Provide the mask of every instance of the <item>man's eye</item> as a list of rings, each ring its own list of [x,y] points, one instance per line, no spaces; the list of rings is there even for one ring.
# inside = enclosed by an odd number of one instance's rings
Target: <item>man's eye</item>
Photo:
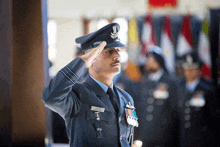
[[[113,50],[109,50],[108,53],[110,56],[113,52]]]

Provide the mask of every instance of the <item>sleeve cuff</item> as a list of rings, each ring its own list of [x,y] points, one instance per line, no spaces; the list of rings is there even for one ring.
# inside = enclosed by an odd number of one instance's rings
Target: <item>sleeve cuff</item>
[[[72,61],[66,66],[61,70],[65,76],[73,81],[76,81],[84,72],[85,67],[86,69],[86,63],[80,58],[78,57]]]

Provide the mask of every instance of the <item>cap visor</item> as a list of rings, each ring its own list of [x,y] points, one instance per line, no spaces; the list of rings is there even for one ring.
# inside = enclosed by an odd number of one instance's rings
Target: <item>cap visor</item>
[[[113,42],[108,44],[107,44],[104,49],[113,48],[119,47],[123,49],[127,47],[126,46],[120,42]]]
[[[89,34],[76,38],[75,41],[76,43],[81,44],[87,41],[94,36],[96,32],[94,32]]]

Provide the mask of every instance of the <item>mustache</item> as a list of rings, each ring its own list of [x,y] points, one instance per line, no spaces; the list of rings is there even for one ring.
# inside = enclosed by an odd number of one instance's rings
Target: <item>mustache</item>
[[[122,63],[118,60],[114,61],[111,65],[113,65],[119,63],[121,64]]]

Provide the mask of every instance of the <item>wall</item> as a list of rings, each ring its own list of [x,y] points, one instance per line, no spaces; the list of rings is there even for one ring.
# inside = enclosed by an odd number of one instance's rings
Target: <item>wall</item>
[[[82,18],[88,18],[95,19],[103,17],[109,18],[117,16],[142,16],[146,14],[149,9],[148,9],[146,4],[147,0],[101,0],[103,1],[97,0],[91,0],[93,1],[83,0],[79,1],[73,0],[63,0],[61,4],[59,0],[48,0],[48,13],[49,19],[55,19],[58,24],[58,36],[56,48],[57,50],[57,57],[54,61],[56,70],[62,69],[61,68],[74,58],[74,54],[75,50],[74,46],[76,46],[75,42],[75,38],[83,35],[83,31]],[[175,8],[171,8],[155,9],[152,11],[154,15],[160,15],[164,16],[166,14],[170,14],[172,11],[172,14],[177,15],[189,13],[201,19],[203,18],[205,13],[210,7],[215,8],[220,7],[220,0],[177,0],[177,5]]]
[[[80,19],[74,19],[62,18],[58,18],[57,20],[56,18],[57,26],[57,42],[56,47],[57,51],[56,56],[56,60],[54,60],[54,65],[58,71],[60,69],[72,60],[75,56],[75,51],[76,46],[75,39],[76,38],[82,35],[83,35],[82,20]]]
[[[82,1],[74,0],[63,0],[61,4],[59,0],[48,0],[49,8],[49,17],[52,18],[74,18],[87,17],[91,18],[102,17],[109,17],[117,15],[125,16],[128,15],[137,15],[142,14],[140,15],[146,14],[147,10],[147,0],[110,0],[112,1],[106,0],[91,0],[93,1],[85,0],[80,0]],[[193,14],[199,15],[203,14],[206,9],[207,5],[213,8],[215,8],[220,7],[220,1],[218,0],[177,0],[177,5],[175,8],[171,9],[158,9],[153,12],[156,14],[163,14],[168,13],[172,11],[177,14],[187,13],[187,11],[188,11]],[[184,7],[188,4],[189,8]]]

